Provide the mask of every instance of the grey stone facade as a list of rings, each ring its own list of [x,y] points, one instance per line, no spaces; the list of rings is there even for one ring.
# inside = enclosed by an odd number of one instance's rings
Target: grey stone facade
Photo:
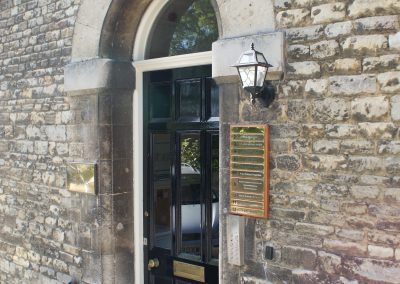
[[[279,31],[284,33],[285,76],[271,82],[276,97],[268,108],[260,101],[252,106],[246,93],[241,90],[235,77],[216,78],[220,91],[221,128],[220,193],[221,222],[220,283],[400,283],[400,22],[400,2],[396,0],[356,0],[342,1],[278,0],[226,1],[213,1],[220,27],[220,40]],[[133,187],[133,111],[134,70],[131,64],[135,36],[142,16],[151,1],[69,0],[0,0],[0,283],[134,283],[134,239],[133,204]],[[271,211],[269,220],[246,219],[245,265],[241,267],[227,264],[226,224],[229,186],[229,126],[233,123],[267,123],[271,125]],[[68,162],[89,160],[99,163],[99,194],[95,196],[72,193],[66,190],[66,166]],[[267,245],[275,248],[274,260],[266,260],[263,253]]]

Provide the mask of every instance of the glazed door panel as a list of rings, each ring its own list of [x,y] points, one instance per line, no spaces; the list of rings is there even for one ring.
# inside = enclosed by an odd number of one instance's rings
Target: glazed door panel
[[[143,166],[146,170],[144,194],[145,198],[144,222],[145,226],[145,259],[149,266],[145,273],[146,283],[200,283],[193,280],[209,283],[218,283],[218,233],[219,229],[218,206],[218,155],[219,151],[218,122],[218,94],[210,78],[211,70],[210,66],[157,71],[145,73],[145,84],[147,91],[145,98],[145,105],[147,112],[145,119],[145,145],[147,157]],[[188,266],[195,274],[202,270],[203,278],[185,274]],[[178,271],[185,266],[183,274]]]

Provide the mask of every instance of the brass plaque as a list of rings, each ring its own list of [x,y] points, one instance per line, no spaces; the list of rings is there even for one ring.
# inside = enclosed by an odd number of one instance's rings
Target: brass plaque
[[[173,263],[173,270],[174,276],[180,277],[200,282],[205,283],[205,268],[201,266],[195,265],[174,260]]]
[[[83,193],[96,195],[96,186],[97,172],[96,163],[92,163],[71,163],[67,165],[67,187],[69,191]]]
[[[230,180],[230,210],[232,214],[263,218],[268,218],[269,192],[269,125],[231,125],[230,130],[230,171],[231,175]]]

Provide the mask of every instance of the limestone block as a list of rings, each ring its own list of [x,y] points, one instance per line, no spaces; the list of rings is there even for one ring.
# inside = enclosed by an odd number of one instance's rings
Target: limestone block
[[[380,96],[378,97],[370,97],[358,98],[354,99],[351,103],[351,109],[352,115],[354,119],[363,121],[364,120],[374,121],[378,121],[388,114],[390,110],[388,97]]]
[[[361,62],[359,59],[351,58],[342,58],[344,59],[339,59],[335,60],[334,64],[335,72],[339,74],[348,74],[357,73],[361,71]]]
[[[298,28],[294,28],[286,29],[286,36],[289,41],[294,42],[307,41],[311,40],[315,40],[322,37],[324,29],[323,30],[323,25],[316,25],[314,26],[310,26]]]
[[[334,233],[335,230],[333,226],[328,226],[315,224],[309,223],[305,223],[298,222],[295,226],[295,230],[300,233],[303,234],[309,234],[313,235],[326,236]]]
[[[326,41],[323,41],[315,43],[310,46],[310,53],[313,58],[321,59],[331,57],[337,55],[339,52],[339,44],[334,40],[330,40]]]
[[[327,95],[328,87],[328,80],[326,79],[309,79],[311,80],[307,80],[304,91],[305,91],[306,94],[317,96]]]
[[[307,45],[293,44],[295,45],[289,45],[287,50],[288,54],[288,57],[291,58],[297,59],[306,58],[310,55],[310,47]]]
[[[328,124],[326,127],[327,136],[331,138],[347,138],[356,137],[358,133],[358,129],[356,125],[346,124]]]
[[[276,21],[277,21],[279,27],[283,28],[294,27],[306,24],[310,16],[310,11],[307,9],[295,9],[291,10],[287,10],[279,12],[278,13],[276,17]]]
[[[396,95],[391,98],[391,116],[394,121],[400,121],[400,95]]]
[[[346,14],[346,6],[344,3],[340,2],[335,2],[337,3],[332,3],[320,5],[318,6],[314,6],[311,11],[311,16],[313,23],[313,24],[328,23],[332,22],[339,21],[345,18]]]
[[[356,18],[364,16],[374,15],[378,13],[384,13],[389,14],[398,13],[400,10],[400,2],[397,0],[382,0],[378,1],[372,0],[354,0],[348,8],[349,17]]]
[[[399,202],[400,200],[400,189],[398,188],[387,188],[384,193],[384,197],[387,202],[394,202],[392,203]]]
[[[331,250],[337,252],[342,252],[346,254],[347,255],[352,255],[361,256],[366,255],[367,251],[367,246],[363,244],[359,243],[345,241],[339,240],[324,239],[324,243],[323,244],[325,249]]]
[[[354,21],[354,29],[359,33],[370,31],[394,30],[398,29],[399,25],[399,21],[397,17],[395,16],[378,16],[376,17],[371,17],[359,19]]]
[[[336,154],[339,152],[340,146],[340,141],[336,140],[327,140],[323,139],[325,140],[318,140],[313,143],[313,150],[315,153],[332,154]]]
[[[301,267],[307,269],[314,269],[316,265],[317,255],[315,251],[315,250],[300,247],[288,246],[282,248],[282,261],[287,264],[291,266],[297,267]]]
[[[330,90],[332,94],[339,95],[350,95],[368,93],[366,94],[371,94],[375,93],[377,88],[376,83],[376,77],[369,75],[357,75],[353,76],[334,76],[329,78],[330,82]]]
[[[349,115],[349,105],[347,101],[343,99],[337,98],[326,98],[326,99],[314,101],[314,108],[313,117],[315,121],[322,122],[343,121],[348,119]]]
[[[354,171],[357,172],[373,172],[375,173],[383,169],[383,163],[382,159],[376,157],[358,156],[350,156],[348,160],[348,167]]]
[[[392,50],[400,50],[400,32],[395,33],[397,34],[390,34],[389,37],[389,48]]]
[[[380,122],[373,123],[367,122],[363,122],[358,124],[358,126],[360,134],[367,138],[373,138],[389,139],[393,138],[396,134],[397,130],[396,126],[392,123]]]
[[[344,53],[349,54],[374,54],[387,48],[388,46],[388,38],[384,35],[360,35],[358,36],[353,36],[349,37],[341,43]]]
[[[364,237],[364,232],[362,231],[349,229],[341,228],[336,230],[336,235],[341,238],[344,238],[355,241],[362,241]]]
[[[365,140],[343,140],[341,144],[341,149],[342,153],[351,154],[357,154],[374,153],[375,147],[375,146],[372,142]]]
[[[379,188],[378,188],[374,186],[354,186],[350,187],[350,192],[356,200],[369,199],[376,199],[379,194]]]
[[[400,70],[400,55],[398,54],[392,54],[388,55],[385,55],[377,57],[368,57],[363,59],[363,71],[366,72],[376,72],[383,71]]]
[[[321,71],[320,65],[317,62],[313,61],[305,61],[303,62],[298,62],[290,63],[289,62],[287,70],[288,69],[287,73],[290,78],[303,78],[318,77]]]
[[[341,265],[341,257],[334,254],[328,253],[324,251],[318,251],[318,256],[321,263],[321,266],[323,269],[325,271],[332,274],[337,273],[340,271]]]
[[[387,72],[378,75],[377,78],[382,92],[387,93],[397,93],[400,89],[400,72]]]

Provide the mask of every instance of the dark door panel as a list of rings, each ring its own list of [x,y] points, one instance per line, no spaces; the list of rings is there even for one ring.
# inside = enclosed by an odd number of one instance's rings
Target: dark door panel
[[[145,84],[147,92],[144,98],[144,104],[147,110],[144,120],[145,139],[144,144],[147,158],[144,163],[145,173],[145,186],[144,190],[145,210],[144,215],[145,233],[148,243],[145,247],[145,261],[150,264],[146,272],[146,282],[158,284],[199,283],[191,279],[191,275],[179,274],[179,268],[186,264],[193,266],[197,272],[204,271],[204,283],[218,283],[218,208],[219,204],[218,189],[218,121],[217,92],[210,77],[211,71],[210,66],[195,67],[145,73]],[[176,266],[178,272],[174,272],[174,264],[177,260],[182,266]]]

